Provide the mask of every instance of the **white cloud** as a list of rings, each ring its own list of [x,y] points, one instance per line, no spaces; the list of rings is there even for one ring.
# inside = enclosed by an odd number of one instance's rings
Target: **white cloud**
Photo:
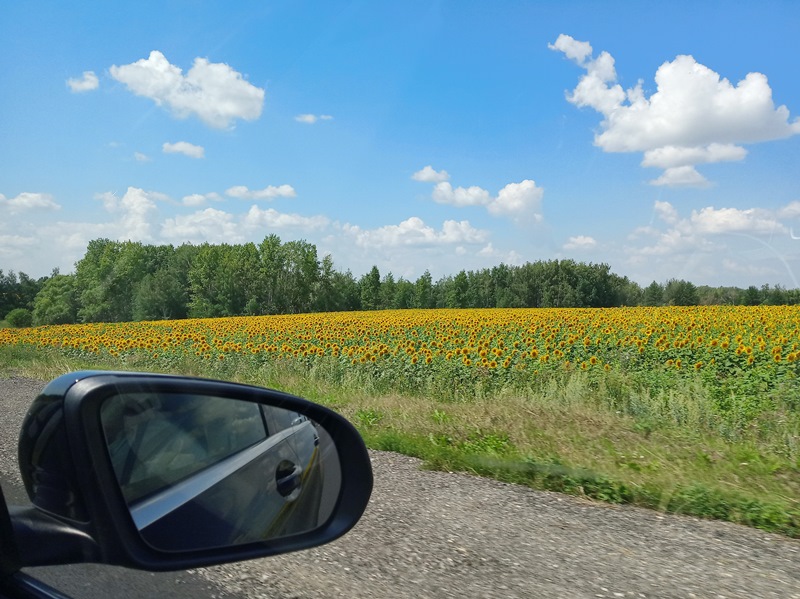
[[[711,186],[711,183],[692,166],[680,166],[668,168],[659,177],[650,181],[650,184],[657,186],[705,188]]]
[[[752,264],[745,264],[729,258],[723,258],[722,263],[722,268],[726,271],[745,275],[748,279],[758,281],[763,281],[765,277],[777,275],[779,272],[772,268],[766,268],[763,266],[759,266]]]
[[[560,34],[554,44],[548,44],[548,48],[562,52],[570,59],[574,61],[579,65],[583,65],[588,57],[592,55],[592,46],[587,42],[581,42],[576,40],[570,36],[565,34]]]
[[[412,179],[421,182],[440,183],[449,180],[449,175],[446,170],[438,171],[434,170],[431,165],[427,165],[422,169],[412,174]]]
[[[84,71],[81,78],[71,78],[67,80],[67,85],[73,93],[78,93],[95,90],[99,87],[99,82],[98,78],[93,71]]]
[[[679,222],[680,218],[676,209],[669,202],[659,201],[654,202],[654,210],[660,219],[669,224],[673,225]]]
[[[734,208],[724,208],[716,209],[712,207],[705,207],[699,211],[693,210],[689,220],[692,232],[703,234],[716,234],[740,232],[754,234],[761,234],[786,233],[787,229],[779,222],[771,212],[763,209],[753,208],[743,210]]]
[[[152,233],[152,227],[158,215],[156,203],[167,199],[166,195],[155,192],[148,192],[138,188],[129,187],[122,199],[110,192],[98,194],[94,197],[103,203],[106,211],[112,215],[110,219],[102,222],[61,221],[48,223],[37,221],[27,233],[37,239],[37,243],[25,257],[25,261],[40,273],[45,274],[57,265],[64,272],[69,272],[77,261],[82,257],[90,240],[102,237],[119,240],[130,240],[152,243],[156,241]],[[19,223],[20,228],[25,228],[27,223]]]
[[[147,162],[152,161],[150,157],[143,153],[138,152],[134,152],[134,159],[139,162]]]
[[[585,250],[594,248],[597,244],[596,240],[589,236],[581,236],[576,236],[570,237],[563,247],[566,250]]]
[[[122,215],[118,222],[120,227],[124,231],[123,235],[130,239],[139,240],[149,242],[153,239],[151,232],[151,214],[156,213],[156,205],[143,193],[140,194],[136,193],[132,194],[126,193],[121,204]]]
[[[345,225],[343,229],[345,233],[354,238],[357,245],[363,247],[376,248],[406,246],[427,246],[473,244],[484,243],[489,232],[473,228],[468,221],[458,221],[448,220],[443,223],[441,230],[437,231],[418,217],[412,217],[396,225],[387,225],[376,229],[366,230],[354,225]]]
[[[331,223],[327,217],[319,215],[308,217],[297,214],[281,213],[271,208],[263,210],[253,205],[243,219],[243,225],[250,229],[300,229],[306,231],[320,230],[325,228]]]
[[[520,254],[513,250],[507,251],[503,251],[496,249],[490,241],[475,254],[482,258],[490,260],[495,263],[500,262],[509,265],[522,265],[524,261]]]
[[[32,236],[10,235],[0,235],[0,255],[9,256],[18,255],[25,250],[38,246],[40,242],[37,238]]]
[[[146,191],[142,189],[130,186],[126,191],[122,198],[119,198],[115,192],[104,192],[95,194],[94,199],[101,200],[107,212],[123,212],[137,209],[137,207],[148,205],[155,208],[155,202],[170,202],[169,196],[160,192],[150,191]]]
[[[113,193],[108,192],[94,196],[102,201],[107,211],[118,215],[118,218],[111,227],[119,238],[150,242],[153,238],[151,232],[151,217],[157,213],[156,201],[168,201],[168,196],[157,192],[146,191],[139,188],[129,187],[121,199]]]
[[[495,257],[500,255],[500,252],[494,248],[493,244],[490,242],[478,251],[478,255],[488,257]]]
[[[794,201],[781,208],[778,212],[778,217],[785,219],[792,219],[797,218],[800,214],[800,201]]]
[[[211,192],[213,193],[201,194],[191,194],[183,197],[181,202],[184,206],[195,207],[205,205],[208,200],[218,202],[223,200],[217,193]]]
[[[229,196],[241,199],[256,200],[270,200],[279,197],[296,197],[296,192],[292,185],[285,184],[278,186],[274,186],[270,185],[263,189],[259,190],[250,190],[245,186],[235,186],[226,190],[225,194]]]
[[[320,115],[308,114],[302,114],[295,116],[295,120],[302,123],[309,124],[313,124],[320,120],[332,120],[333,116],[325,114]]]
[[[692,56],[682,55],[662,64],[655,73],[656,91],[649,98],[645,96],[641,82],[626,91],[618,84],[613,57],[603,51],[596,60],[591,59],[592,46],[562,34],[550,48],[562,52],[587,72],[567,99],[578,107],[590,107],[603,114],[600,130],[595,136],[595,144],[607,152],[644,152],[642,165],[669,169],[662,176],[650,182],[656,185],[679,186],[705,186],[705,180],[698,172],[687,170],[700,163],[742,160],[747,152],[739,145],[785,138],[800,133],[800,119],[789,120],[789,110],[784,106],[775,107],[767,77],[760,73],[750,73],[735,85],[709,68],[696,62]]]
[[[487,207],[489,213],[495,216],[506,216],[519,217],[527,214],[536,222],[540,222],[542,218],[541,211],[541,202],[544,192],[542,188],[536,186],[534,180],[524,180],[519,183],[511,183],[507,185],[499,192],[497,197],[490,202]]]
[[[433,200],[439,203],[452,205],[460,207],[469,206],[485,205],[489,204],[492,199],[488,191],[477,186],[472,186],[468,188],[461,187],[453,188],[451,184],[445,180],[436,184],[432,196]]]
[[[188,242],[197,243],[207,242],[214,243],[237,243],[243,240],[238,223],[236,223],[233,215],[223,211],[211,208],[206,209],[189,215],[182,215],[166,219],[162,224],[160,233],[162,238],[178,243]]]
[[[13,198],[8,199],[2,194],[0,194],[0,208],[6,208],[10,214],[17,214],[34,210],[43,211],[51,211],[58,210],[62,207],[54,201],[51,195],[42,193],[23,192]]]
[[[105,210],[109,212],[113,212],[117,208],[119,200],[115,192],[102,192],[94,195],[94,199],[99,200],[103,203]]]
[[[689,166],[704,163],[711,163],[727,161],[741,161],[747,154],[747,150],[737,145],[712,143],[705,147],[686,147],[666,146],[646,151],[641,165],[647,167],[657,167],[666,169]]]
[[[228,128],[237,119],[254,120],[260,117],[265,94],[264,90],[247,82],[242,75],[224,63],[211,63],[205,58],[196,58],[190,70],[184,75],[179,67],[172,65],[161,52],[153,50],[147,59],[142,59],[130,64],[110,67],[109,71],[112,77],[124,84],[134,94],[152,99],[159,106],[167,106],[179,119],[195,115],[208,125],[217,128]]]
[[[788,228],[778,220],[781,210],[774,211],[758,208],[743,209],[706,207],[699,210],[693,210],[688,217],[682,217],[671,203],[658,201],[654,205],[654,212],[659,219],[667,225],[667,229],[661,229],[656,226],[642,227],[629,237],[632,242],[643,237],[648,245],[637,248],[629,248],[629,254],[643,256],[670,256],[696,252],[727,252],[721,235],[737,234],[755,238],[766,238],[788,234]]]
[[[200,159],[204,158],[204,147],[196,145],[183,141],[173,143],[165,142],[162,146],[162,151],[165,153],[179,153],[195,159]]]
[[[449,175],[445,170],[437,172],[429,165],[412,175],[413,179],[426,182],[436,182],[432,194],[432,198],[435,202],[459,207],[474,206],[484,206],[492,216],[501,217],[510,217],[519,223],[523,220],[542,221],[541,206],[544,191],[532,180],[527,179],[517,183],[509,183],[499,191],[497,196],[493,197],[487,190],[477,186],[466,187],[455,187],[448,181]]]

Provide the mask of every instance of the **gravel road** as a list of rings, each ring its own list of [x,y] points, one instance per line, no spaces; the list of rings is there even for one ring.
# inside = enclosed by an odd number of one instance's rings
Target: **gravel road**
[[[328,598],[502,598],[535,597],[796,598],[800,599],[800,541],[730,524],[656,513],[627,506],[612,506],[460,474],[422,471],[418,460],[384,452],[371,452],[376,483],[371,503],[360,523],[348,535],[329,545],[293,554],[187,572],[185,576],[206,581],[206,596],[293,599]],[[0,380],[0,471],[5,479],[16,476],[16,433],[25,409],[43,383],[20,378]]]

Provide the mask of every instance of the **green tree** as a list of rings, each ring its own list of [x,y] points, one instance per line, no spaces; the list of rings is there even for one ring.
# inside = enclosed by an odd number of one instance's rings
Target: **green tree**
[[[336,310],[343,311],[354,311],[362,309],[361,305],[360,286],[349,269],[343,273],[334,272],[333,279],[333,286],[337,303]]]
[[[59,275],[57,269],[52,276],[46,281],[34,300],[33,321],[35,325],[70,324],[77,322],[78,314],[78,302],[75,281],[75,275]]]
[[[397,285],[393,275],[390,271],[382,279],[380,283],[378,304],[380,309],[391,309],[396,308],[396,295]]]
[[[432,277],[429,271],[427,269],[417,280],[415,283],[414,296],[414,307],[419,308],[431,308],[435,306],[435,300],[433,294],[433,286]]]
[[[314,295],[320,275],[320,266],[317,256],[316,246],[304,240],[286,242],[282,249],[284,258],[283,267],[283,281],[282,285],[289,313],[299,313],[310,312],[315,304],[315,299]]]
[[[260,282],[262,287],[259,293],[262,314],[285,313],[287,304],[286,290],[284,289],[285,257],[281,240],[277,235],[271,234],[264,239],[258,247],[260,266]]]
[[[377,266],[373,266],[369,272],[361,277],[359,283],[361,302],[361,309],[366,310],[375,310],[380,308],[381,278]]]
[[[219,245],[203,244],[196,255],[188,274],[189,284],[189,315],[193,317],[216,317],[241,315],[258,309],[256,294],[259,287],[260,262],[257,248],[253,243],[241,245],[223,244]]]
[[[33,321],[31,311],[25,308],[15,308],[8,313],[5,318],[9,325],[16,328],[30,327]]]
[[[654,281],[645,288],[643,295],[643,304],[646,306],[659,306],[664,304],[664,287],[659,283],[654,280]]]
[[[468,307],[468,303],[469,281],[466,272],[462,270],[453,278],[449,290],[447,303],[448,307],[457,308],[464,308]]]
[[[394,307],[398,309],[407,309],[413,307],[414,303],[414,284],[411,282],[401,277],[396,283],[395,290]]]
[[[342,301],[337,296],[337,290],[335,286],[335,272],[332,256],[328,254],[323,257],[320,266],[319,277],[317,283],[317,288],[314,294],[315,299],[314,304],[314,310],[320,312],[328,312],[337,310]]]
[[[696,286],[692,283],[684,280],[670,279],[665,286],[664,291],[664,301],[667,305],[686,306],[698,305],[698,294]]]
[[[12,270],[4,274],[0,268],[0,314],[5,314],[16,308],[24,308],[30,310],[33,308],[33,303],[36,296],[48,278],[46,277],[36,280],[30,277],[23,272],[16,273]]]
[[[761,294],[759,290],[756,286],[752,285],[745,289],[740,296],[740,300],[739,302],[741,305],[752,306],[760,305],[762,303],[762,299]]]

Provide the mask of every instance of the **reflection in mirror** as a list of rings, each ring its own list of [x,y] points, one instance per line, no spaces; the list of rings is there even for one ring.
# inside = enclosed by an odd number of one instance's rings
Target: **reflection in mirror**
[[[191,551],[266,540],[310,531],[326,523],[340,494],[341,471],[336,448],[323,427],[299,414],[282,408],[233,399],[191,394],[142,392],[114,395],[103,402],[101,421],[112,465],[133,519],[144,540],[156,549],[170,551]]]

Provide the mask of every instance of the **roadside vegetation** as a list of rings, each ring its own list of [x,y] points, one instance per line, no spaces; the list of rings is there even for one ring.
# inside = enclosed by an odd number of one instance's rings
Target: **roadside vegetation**
[[[371,447],[421,457],[428,468],[467,471],[512,482],[608,501],[737,522],[800,538],[800,307],[722,307],[685,308],[405,310],[72,325],[0,329],[0,371],[45,379],[82,367],[158,371],[222,378],[282,389],[329,406],[347,416],[360,430]]]

